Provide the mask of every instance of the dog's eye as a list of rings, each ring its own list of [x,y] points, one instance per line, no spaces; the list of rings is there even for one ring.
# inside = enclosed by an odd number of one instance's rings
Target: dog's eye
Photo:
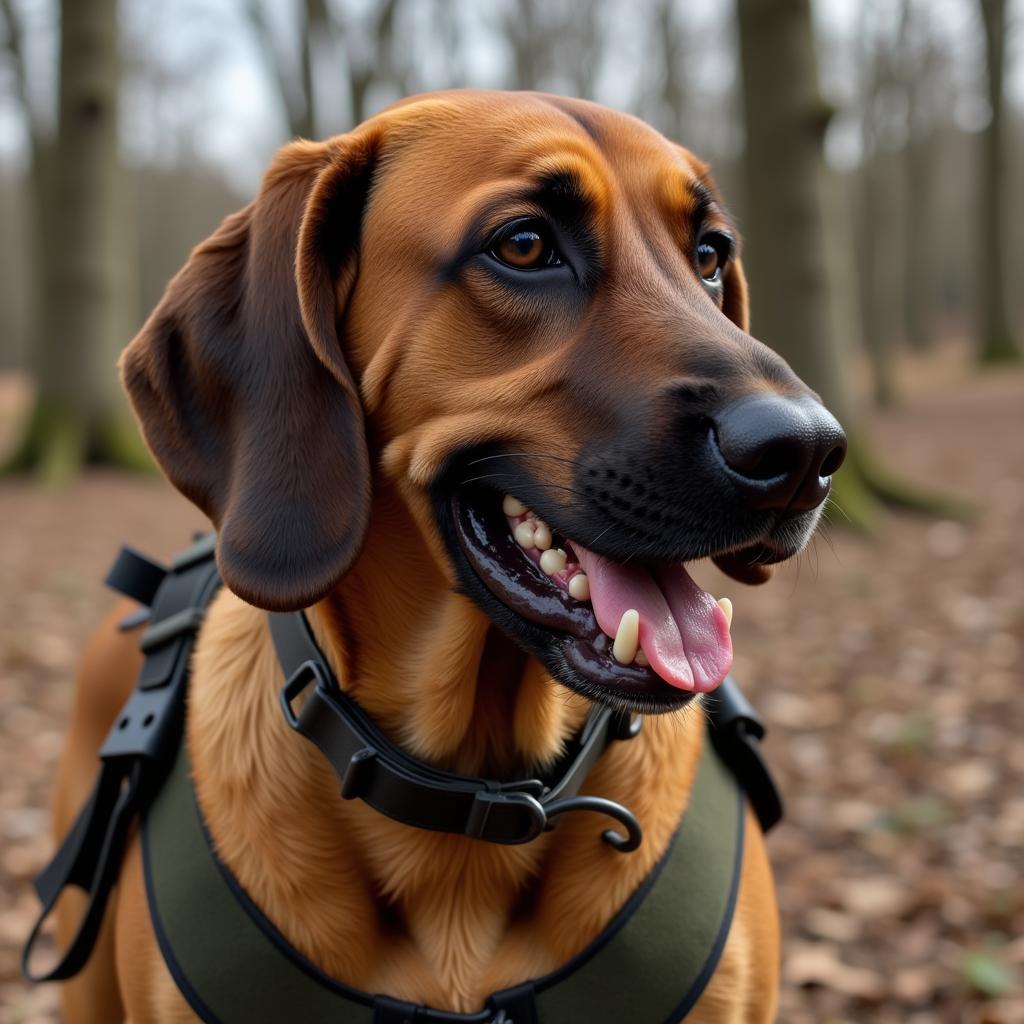
[[[706,235],[698,245],[696,252],[698,270],[702,279],[708,283],[716,283],[720,280],[729,252],[729,242],[724,236],[714,235]]]
[[[492,256],[509,267],[520,270],[530,270],[560,265],[562,260],[542,225],[518,223],[510,226],[500,232],[493,241],[489,251]]]

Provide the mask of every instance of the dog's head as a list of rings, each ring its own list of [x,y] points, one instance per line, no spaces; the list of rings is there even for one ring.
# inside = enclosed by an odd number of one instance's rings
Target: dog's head
[[[637,120],[588,103],[530,94],[448,93],[408,100],[326,144],[297,142],[279,153],[256,200],[197,248],[123,358],[123,376],[148,442],[170,479],[219,526],[218,559],[226,584],[247,601],[270,610],[307,607],[336,586],[360,553],[370,514],[374,475],[397,489],[449,579],[563,683],[598,699],[666,709],[721,681],[731,660],[727,623],[720,608],[692,582],[682,563],[709,556],[734,577],[755,583],[807,543],[845,446],[840,427],[779,356],[747,334],[746,292],[735,229],[703,164]]]

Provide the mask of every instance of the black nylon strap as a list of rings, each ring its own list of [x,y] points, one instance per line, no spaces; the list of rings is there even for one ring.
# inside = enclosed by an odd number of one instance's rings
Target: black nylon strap
[[[21,964],[23,975],[31,982],[65,980],[77,974],[88,960],[97,939],[110,892],[117,879],[129,831],[142,804],[143,780],[140,764],[134,764],[126,776],[117,766],[105,764],[91,796],[68,836],[49,865],[36,879],[35,887],[43,908],[24,947]],[[33,973],[30,964],[31,955],[41,929],[63,890],[67,885],[75,885],[89,893],[90,898],[75,935],[58,963],[48,971]]]
[[[340,776],[342,797],[362,799],[384,815],[418,828],[459,834],[501,844],[524,844],[539,835],[557,815],[572,810],[590,810],[609,815],[626,828],[626,837],[610,830],[604,834],[608,842],[625,853],[637,847],[642,837],[639,825],[629,810],[609,800],[576,796],[590,768],[614,739],[626,739],[638,732],[638,724],[625,722],[607,707],[594,710],[568,752],[553,783],[534,778],[504,782],[443,771],[414,758],[390,741],[352,699],[341,690],[302,613],[271,613],[271,635],[287,681],[281,693],[282,710],[290,726],[318,747]],[[303,691],[308,693],[301,711],[295,712],[293,703]]]
[[[151,606],[158,589],[165,579],[168,570],[128,546],[122,546],[104,581],[107,586],[133,599],[146,607]]]
[[[182,726],[189,657],[198,624],[219,583],[209,540],[205,538],[168,572],[126,548],[122,550],[108,578],[112,585],[135,599],[153,601],[153,625],[142,636],[141,645],[147,656],[132,694],[119,713],[100,751],[101,768],[95,788],[56,854],[34,883],[43,908],[23,948],[21,971],[28,981],[64,980],[77,974],[88,960],[97,939],[111,891],[117,880],[130,832],[141,810],[152,800],[174,758]],[[45,971],[33,971],[30,961],[43,926],[65,887],[80,887],[89,897],[76,933],[55,966]]]
[[[709,734],[716,749],[735,776],[750,800],[762,830],[765,834],[782,819],[784,812],[782,799],[761,752],[760,741],[766,733],[763,721],[730,675],[717,690],[706,698],[711,727]]]

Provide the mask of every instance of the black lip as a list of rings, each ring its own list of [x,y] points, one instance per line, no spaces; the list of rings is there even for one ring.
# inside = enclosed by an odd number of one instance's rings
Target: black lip
[[[598,625],[589,604],[583,605],[552,584],[533,562],[526,558],[510,534],[500,503],[504,492],[522,496],[549,523],[607,557],[620,561],[636,556],[639,561],[683,563],[709,557],[732,578],[751,584],[763,583],[769,575],[764,566],[793,556],[786,543],[772,543],[777,533],[792,535],[794,530],[782,530],[777,516],[758,516],[756,522],[729,523],[723,532],[735,538],[726,546],[709,546],[707,534],[664,538],[657,550],[618,552],[604,524],[594,531],[590,517],[574,504],[565,509],[545,485],[534,479],[514,454],[488,447],[463,451],[453,456],[430,488],[435,517],[458,579],[458,591],[466,595],[519,647],[542,662],[556,680],[589,699],[610,706],[649,713],[673,711],[692,701],[697,694],[672,687],[649,668],[621,665],[610,657],[610,641]],[[500,489],[476,482],[481,464],[498,457],[503,469],[485,474],[500,480]],[[493,568],[501,566],[501,581],[494,580]],[[619,522],[627,536],[633,524]],[[593,534],[599,541],[587,542]]]
[[[619,665],[611,657],[611,641],[600,629],[589,605],[579,603],[552,585],[516,545],[500,507],[501,495],[494,490],[478,487],[439,490],[435,495],[435,513],[463,592],[520,647],[541,661],[557,681],[592,701],[623,710],[647,713],[662,713],[680,709],[699,695],[672,687],[649,668]],[[500,580],[494,579],[495,567],[500,568]]]

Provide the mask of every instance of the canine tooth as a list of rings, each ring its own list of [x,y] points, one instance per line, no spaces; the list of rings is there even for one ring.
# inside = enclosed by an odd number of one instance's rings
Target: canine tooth
[[[514,536],[517,543],[526,550],[534,548],[534,530],[528,523],[524,522],[515,527]]]
[[[650,663],[648,658],[641,648],[638,650],[634,658],[634,663],[639,666],[644,667],[649,667]]]
[[[730,599],[726,597],[723,597],[716,600],[725,615],[728,624],[731,628],[733,617],[733,605]]]
[[[568,588],[570,595],[577,600],[582,601],[590,600],[590,587],[588,578],[585,573],[580,572],[569,581]]]
[[[510,517],[514,517],[522,515],[528,509],[525,505],[512,495],[508,494],[504,496],[502,507],[504,514]]]
[[[639,612],[635,609],[628,609],[622,616],[614,641],[612,653],[616,660],[622,664],[628,664],[632,662],[637,654],[639,642]]]
[[[543,571],[549,575],[553,575],[565,568],[567,556],[564,550],[550,548],[542,553],[540,560],[540,566]]]
[[[548,550],[552,545],[552,534],[550,528],[540,520],[534,532],[534,542],[536,547],[542,551]]]

